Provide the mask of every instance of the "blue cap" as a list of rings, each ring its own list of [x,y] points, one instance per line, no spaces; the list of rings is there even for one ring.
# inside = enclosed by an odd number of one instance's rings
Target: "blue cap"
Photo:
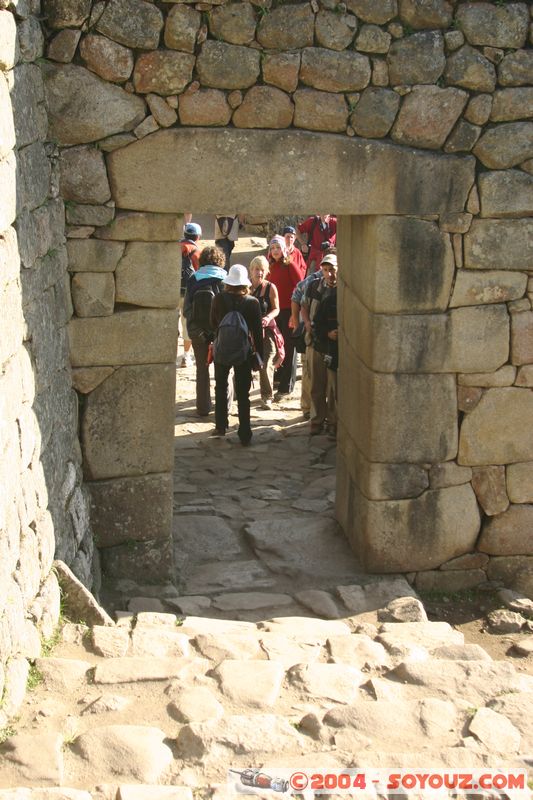
[[[291,234],[295,235],[296,233],[296,231],[294,227],[290,226],[286,226],[283,230],[283,235],[287,234]]]
[[[184,234],[194,236],[202,236],[202,230],[200,225],[192,222],[189,222],[184,227]]]

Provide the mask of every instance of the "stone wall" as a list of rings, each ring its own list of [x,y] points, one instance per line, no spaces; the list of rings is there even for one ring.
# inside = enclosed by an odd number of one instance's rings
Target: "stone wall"
[[[76,314],[69,327],[76,388],[85,396],[82,432],[86,474],[92,485],[97,533],[111,571],[123,575],[128,556],[159,553],[169,528],[171,452],[148,444],[170,438],[177,276],[176,244],[183,210],[219,211],[229,203],[250,214],[334,211],[343,216],[340,235],[342,301],[341,418],[338,515],[369,570],[419,571],[418,585],[450,585],[503,576],[531,562],[533,500],[527,487],[533,456],[530,432],[533,364],[530,278],[533,271],[533,48],[531,4],[397,0],[312,0],[308,2],[147,2],[143,0],[46,0],[47,61],[43,69],[51,135],[61,147],[61,193],[67,205],[69,263]],[[142,523],[131,537],[127,497],[159,502],[160,514],[154,526]],[[130,416],[148,408],[138,432]]]
[[[77,399],[71,385],[66,324],[72,314],[67,269],[63,201],[59,198],[57,146],[47,144],[47,119],[41,70],[35,63],[43,54],[44,40],[39,21],[40,5],[37,0],[21,0],[11,3],[0,3],[0,510],[0,729],[17,712],[24,695],[28,670],[27,659],[40,655],[41,641],[52,636],[60,614],[59,586],[51,565],[55,555],[68,562],[85,584],[92,585],[95,572],[86,490],[82,488],[81,455],[77,437]]]

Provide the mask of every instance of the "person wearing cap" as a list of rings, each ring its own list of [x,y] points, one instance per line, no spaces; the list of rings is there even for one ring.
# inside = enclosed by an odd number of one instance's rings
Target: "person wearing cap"
[[[197,243],[202,234],[201,226],[195,223],[188,221],[184,227],[184,238],[180,240],[182,261],[181,274],[181,285],[179,310],[180,314],[180,323],[184,346],[184,351],[178,365],[181,368],[193,366],[194,360],[192,353],[192,342],[188,334],[186,318],[183,309],[187,283],[192,274],[198,270],[199,262],[200,249]]]
[[[304,276],[288,253],[284,236],[274,235],[270,242],[268,252],[268,259],[270,266],[269,280],[276,286],[278,292],[280,312],[277,318],[277,323],[284,340],[285,357],[283,363],[278,371],[279,385],[274,400],[279,401],[289,396],[293,391],[296,375],[296,364],[294,346],[289,325],[291,314],[291,296],[296,286]]]
[[[321,261],[321,278],[309,283],[302,300],[301,313],[308,337],[307,357],[310,363],[311,395],[310,435],[322,434],[325,425],[329,438],[336,439],[337,422],[336,411],[337,389],[338,335],[338,327],[336,301],[337,297],[337,255],[328,253]]]
[[[225,253],[226,259],[225,268],[229,271],[230,265],[230,259],[235,243],[238,238],[239,230],[239,216],[235,213],[227,215],[215,215],[215,245],[221,249]]]
[[[216,331],[222,320],[228,312],[235,310],[241,313],[247,325],[253,348],[262,362],[264,357],[263,340],[263,332],[260,305],[256,298],[249,295],[250,280],[246,266],[236,264],[231,267],[226,277],[222,281],[225,290],[214,297],[211,310],[211,327]],[[227,400],[229,371],[233,368],[239,420],[238,436],[242,445],[246,446],[251,443],[252,435],[250,420],[250,393],[252,367],[249,359],[233,367],[216,362],[215,356],[215,428],[212,435],[217,437],[224,436],[229,425]]]
[[[321,261],[326,250],[336,246],[337,217],[327,214],[310,216],[298,225],[296,236],[302,247],[302,251],[307,258],[307,275],[320,269]]]
[[[289,256],[304,277],[305,275],[307,266],[301,250],[295,247],[296,233],[296,229],[292,226],[285,226],[282,231],[286,244]]]

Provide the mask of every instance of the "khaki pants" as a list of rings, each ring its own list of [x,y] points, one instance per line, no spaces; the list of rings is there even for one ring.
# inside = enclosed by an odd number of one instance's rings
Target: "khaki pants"
[[[336,411],[337,393],[337,372],[327,368],[322,354],[317,352],[311,347],[307,347],[307,358],[311,360],[311,412],[310,421],[312,429],[322,427],[326,422],[328,426],[335,427],[337,423]]]
[[[277,354],[275,343],[273,337],[267,332],[264,337],[264,366],[259,372],[259,378],[261,398],[264,401],[273,399],[273,391],[274,369],[273,363]]]
[[[311,408],[311,360],[309,348],[307,348],[305,353],[302,354],[302,367],[301,390],[301,410],[304,412],[310,412]]]

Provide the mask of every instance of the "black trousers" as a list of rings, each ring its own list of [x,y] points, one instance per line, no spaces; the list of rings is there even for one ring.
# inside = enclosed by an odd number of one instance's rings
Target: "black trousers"
[[[215,245],[221,249],[222,249],[225,254],[226,258],[225,269],[229,272],[230,264],[230,260],[231,254],[235,244],[235,242],[225,238],[215,240]]]
[[[293,392],[296,375],[296,364],[294,344],[288,324],[291,314],[291,309],[281,309],[275,320],[280,330],[284,340],[285,356],[283,363],[276,373],[279,380],[278,391],[284,394]]]
[[[249,395],[251,384],[251,367],[247,361],[241,365],[234,368],[235,384],[235,390],[238,406],[238,412],[239,422],[238,435],[241,441],[249,441],[252,435],[250,421],[250,402]],[[217,429],[225,431],[228,427],[228,378],[231,367],[215,363],[215,423]]]

